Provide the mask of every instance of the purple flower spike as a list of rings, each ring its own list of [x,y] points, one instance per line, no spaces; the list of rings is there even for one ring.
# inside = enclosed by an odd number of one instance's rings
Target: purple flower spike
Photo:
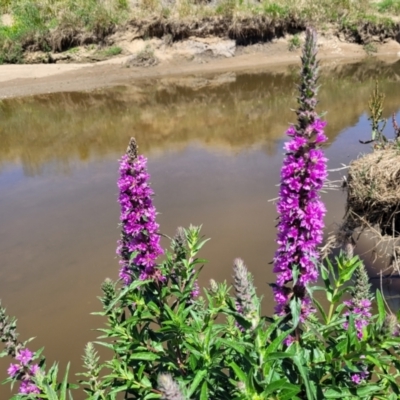
[[[343,301],[348,310],[344,312],[343,316],[348,316],[353,315],[354,319],[354,324],[357,332],[357,336],[359,340],[363,339],[364,333],[364,329],[369,325],[372,316],[371,312],[372,304],[371,300],[373,296],[370,292],[370,288],[369,277],[364,265],[362,263],[356,270],[354,274],[355,278],[355,282],[354,289],[351,300]],[[347,320],[344,324],[344,329],[348,330],[349,323]]]
[[[120,177],[118,181],[119,192],[119,200],[121,211],[122,234],[116,251],[120,257],[120,277],[127,286],[135,279],[155,279],[161,281],[165,280],[157,268],[157,259],[163,252],[160,243],[159,227],[156,221],[156,211],[152,201],[153,191],[150,187],[149,182],[150,177],[147,171],[147,159],[143,156],[137,156],[137,147],[135,139],[131,138],[126,154],[120,159]]]
[[[316,103],[318,64],[316,57],[317,50],[316,43],[316,32],[309,28],[306,33],[306,42],[303,50],[300,92],[298,99],[299,107],[296,113],[298,118],[297,124],[289,127],[286,133],[292,139],[284,145],[286,153],[281,172],[279,199],[277,206],[279,217],[277,241],[278,247],[274,259],[274,271],[277,275],[277,280],[273,288],[276,304],[276,314],[281,315],[291,315],[290,301],[298,299],[301,307],[300,322],[304,320],[313,310],[310,299],[306,295],[306,290],[308,283],[317,281],[318,275],[317,262],[319,257],[317,246],[322,242],[324,224],[323,220],[326,210],[318,194],[327,176],[326,164],[327,160],[318,145],[328,140],[324,133],[326,122],[321,120],[315,111]],[[296,269],[296,280],[294,283],[294,273]]]

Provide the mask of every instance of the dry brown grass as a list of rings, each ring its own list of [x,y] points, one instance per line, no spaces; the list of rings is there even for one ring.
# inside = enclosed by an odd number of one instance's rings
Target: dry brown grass
[[[347,201],[348,211],[348,217],[353,219],[356,225],[361,225],[379,226],[382,233],[391,235],[400,233],[400,147],[398,142],[394,142],[388,148],[377,150],[354,161],[350,165],[348,174],[347,187],[348,197]]]

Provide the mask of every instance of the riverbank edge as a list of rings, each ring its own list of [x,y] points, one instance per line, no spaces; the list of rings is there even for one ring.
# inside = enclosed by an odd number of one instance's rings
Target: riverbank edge
[[[135,38],[125,41],[124,54],[110,59],[95,63],[67,63],[45,64],[0,65],[0,98],[20,97],[57,92],[85,91],[121,85],[134,85],[141,81],[160,79],[174,79],[182,77],[217,74],[228,72],[261,71],[280,71],[287,66],[300,64],[300,49],[288,49],[293,36],[287,35],[262,44],[258,43],[244,46],[235,46],[233,54],[223,55],[213,53],[212,49],[230,44],[229,40],[210,36],[203,40],[193,37],[177,42],[182,46],[187,46],[189,42],[196,48],[196,43],[203,44],[202,50],[194,55],[166,45],[161,39],[146,40]],[[332,68],[339,64],[359,62],[364,59],[377,59],[391,63],[396,62],[400,57],[400,46],[399,41],[387,38],[381,42],[376,42],[373,53],[367,51],[364,45],[349,42],[331,32],[321,34],[319,57],[324,68]],[[129,46],[137,47],[150,45],[159,46],[155,51],[159,62],[153,65],[144,65],[132,64],[132,52],[129,52]]]

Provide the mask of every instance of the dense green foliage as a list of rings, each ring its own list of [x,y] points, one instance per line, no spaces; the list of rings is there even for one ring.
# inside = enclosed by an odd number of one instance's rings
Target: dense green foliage
[[[256,312],[246,316],[237,312],[235,297],[227,284],[212,281],[201,297],[193,300],[191,293],[204,260],[197,258],[197,254],[205,242],[200,236],[200,228],[190,227],[177,235],[171,242],[171,249],[161,267],[162,273],[170,277],[166,286],[152,281],[136,281],[129,286],[120,288],[112,281],[106,280],[102,286],[104,295],[101,300],[104,310],[96,314],[106,318],[107,323],[97,344],[105,346],[114,353],[110,360],[100,363],[92,344],[85,348],[83,379],[81,383],[89,399],[117,399],[117,393],[123,392],[130,399],[164,398],[157,378],[162,374],[168,374],[165,379],[173,378],[178,384],[184,399],[346,399],[397,399],[400,393],[398,383],[400,364],[398,356],[400,338],[394,336],[398,318],[387,313],[380,291],[376,292],[377,311],[359,339],[355,325],[356,315],[346,316],[343,297],[354,296],[361,290],[359,279],[351,282],[352,277],[364,268],[357,257],[350,259],[343,255],[336,258],[334,265],[327,261],[321,268],[324,287],[312,287],[310,292],[321,291],[325,294],[318,303],[314,296],[314,303],[320,313],[304,322],[300,327],[284,317],[263,317],[260,311],[260,299],[254,292],[252,299]],[[67,378],[60,384],[57,380],[58,367],[54,365],[45,376],[37,374],[34,380],[42,392],[40,399],[72,399],[71,386],[67,384]],[[284,341],[293,332],[299,339],[288,345]],[[354,384],[352,376],[365,373],[361,383]],[[25,399],[29,396],[19,394],[14,399]],[[349,329],[343,328],[348,321]]]

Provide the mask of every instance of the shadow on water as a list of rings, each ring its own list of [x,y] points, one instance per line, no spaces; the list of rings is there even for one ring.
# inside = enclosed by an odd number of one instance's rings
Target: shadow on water
[[[0,296],[11,314],[18,316],[22,339],[37,336],[31,347],[36,349],[44,345],[50,361],[57,359],[64,365],[71,359],[73,373],[80,369],[80,356],[86,342],[96,338],[96,333],[90,330],[104,322],[89,314],[101,307],[95,296],[100,294],[99,286],[105,277],[116,278],[118,267],[115,250],[118,237],[117,160],[124,151],[131,135],[136,136],[141,152],[149,157],[149,164],[162,233],[172,236],[178,225],[204,224],[203,233],[212,238],[201,255],[210,261],[204,269],[201,285],[207,285],[210,278],[231,280],[233,258],[241,256],[254,275],[260,293],[264,294],[265,313],[272,312],[271,294],[267,284],[275,280],[269,264],[275,251],[275,205],[267,200],[277,197],[284,131],[296,115],[289,109],[296,107],[297,66],[274,73],[224,74],[212,77],[195,77],[167,79],[87,93],[64,93],[1,101],[0,107],[0,250],[2,257],[0,272]],[[379,78],[386,97],[386,116],[398,110],[400,63],[389,65],[372,62],[321,69],[320,110],[327,110],[329,144],[326,149],[330,168],[336,168],[369,149],[357,141],[368,138],[367,103],[375,78]],[[327,232],[343,217],[345,195],[339,191],[323,194],[328,209]],[[0,389],[0,398],[9,398],[8,386]],[[0,369],[5,377],[6,362],[1,360]]]

